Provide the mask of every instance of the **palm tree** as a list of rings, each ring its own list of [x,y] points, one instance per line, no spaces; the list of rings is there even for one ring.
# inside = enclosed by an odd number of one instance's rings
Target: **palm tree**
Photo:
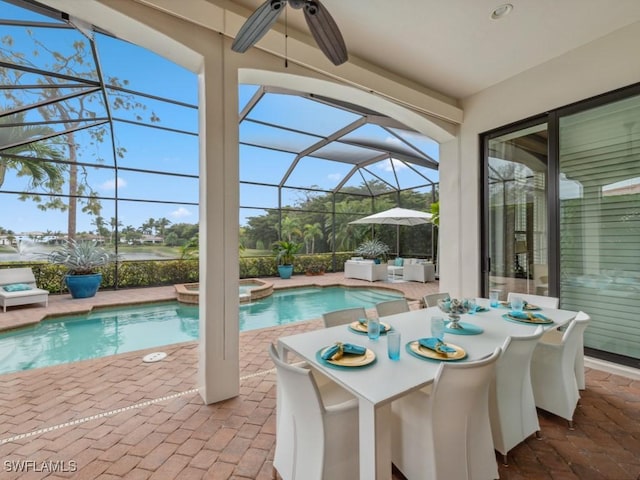
[[[96,233],[101,237],[103,237],[109,234],[109,230],[106,227],[105,219],[101,216],[98,215],[91,223],[92,225],[96,226]]]
[[[315,239],[322,236],[322,229],[320,223],[316,223],[312,224],[306,224],[304,227],[304,237],[305,243],[306,253],[314,254],[315,248]],[[308,243],[311,242],[311,250],[309,253]]]
[[[196,235],[187,241],[180,249],[180,260],[183,260],[197,258],[199,253],[199,235],[197,232]]]
[[[281,238],[286,238],[288,242],[293,242],[293,237],[302,237],[302,232],[299,226],[297,218],[286,216],[281,221],[280,231],[281,233]]]
[[[51,189],[64,182],[64,174],[65,168],[64,164],[44,161],[45,159],[58,160],[62,159],[62,152],[50,144],[36,141],[41,138],[51,134],[53,129],[43,126],[18,125],[0,128],[0,148],[16,145],[0,151],[0,188],[3,184],[8,170],[12,169],[16,170],[18,176],[30,178],[28,188],[33,189],[41,185]],[[9,123],[16,124],[24,123],[26,113],[20,113],[0,118],[0,125]]]
[[[337,251],[353,251],[366,237],[369,229],[359,225],[352,225],[348,223],[363,215],[360,213],[354,213],[354,211],[361,211],[359,203],[346,201],[335,203],[335,244],[334,237],[330,236],[328,240],[331,246]],[[326,226],[330,232],[333,227],[332,222],[332,218],[328,217]],[[355,207],[350,204],[355,203]]]
[[[153,235],[154,231],[154,229],[156,226],[156,221],[154,218],[150,218],[145,222],[141,226],[143,233],[150,235]]]
[[[163,237],[163,243],[164,241],[165,231],[166,227],[170,225],[172,222],[166,218],[162,217],[155,221],[155,227],[158,234]]]
[[[129,225],[123,229],[122,232],[127,243],[133,244],[135,241],[139,240],[142,234],[136,229],[133,226]]]
[[[114,243],[115,233],[118,228],[123,226],[122,222],[118,220],[117,221],[115,217],[111,217],[109,223],[111,230],[110,242],[113,244]]]

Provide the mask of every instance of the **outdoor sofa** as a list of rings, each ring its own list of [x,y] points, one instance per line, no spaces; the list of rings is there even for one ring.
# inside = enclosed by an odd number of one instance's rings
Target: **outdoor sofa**
[[[364,259],[362,260],[356,259],[358,260],[347,260],[344,265],[344,278],[352,278],[364,280],[371,282],[387,279],[387,264],[377,264],[372,260],[368,260]]]

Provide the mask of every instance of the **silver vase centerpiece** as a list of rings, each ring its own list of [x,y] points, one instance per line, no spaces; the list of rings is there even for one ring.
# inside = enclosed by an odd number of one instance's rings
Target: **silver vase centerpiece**
[[[448,314],[450,321],[446,328],[455,329],[462,329],[459,323],[461,314],[465,314],[470,310],[466,300],[452,299],[448,298],[438,300],[438,305],[441,311]]]

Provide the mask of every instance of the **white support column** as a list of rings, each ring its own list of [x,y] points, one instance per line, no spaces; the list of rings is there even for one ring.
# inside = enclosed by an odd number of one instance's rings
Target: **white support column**
[[[214,46],[205,57],[204,70],[199,79],[200,91],[199,99],[200,111],[200,345],[198,381],[200,395],[207,404],[223,400],[239,394],[238,247],[238,218],[239,206],[237,130],[237,69],[229,64],[227,59],[230,49],[223,36],[211,34]]]
[[[461,276],[461,265],[462,261],[461,252],[463,243],[462,239],[464,234],[462,227],[463,202],[467,200],[461,186],[462,168],[460,154],[459,141],[457,139],[440,144],[440,164],[439,173],[440,185],[439,189],[440,209],[438,263],[439,261],[439,287],[441,292],[447,292],[456,297],[461,297],[463,288]],[[475,271],[475,264],[471,270]]]

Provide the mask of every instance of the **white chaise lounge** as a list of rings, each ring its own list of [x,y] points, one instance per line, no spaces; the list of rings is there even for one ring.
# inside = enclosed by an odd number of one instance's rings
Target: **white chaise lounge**
[[[23,305],[35,303],[44,303],[47,307],[49,291],[37,288],[35,278],[31,268],[9,268],[7,269],[0,269],[0,304],[3,308],[3,312],[6,312],[6,308],[9,306]]]

